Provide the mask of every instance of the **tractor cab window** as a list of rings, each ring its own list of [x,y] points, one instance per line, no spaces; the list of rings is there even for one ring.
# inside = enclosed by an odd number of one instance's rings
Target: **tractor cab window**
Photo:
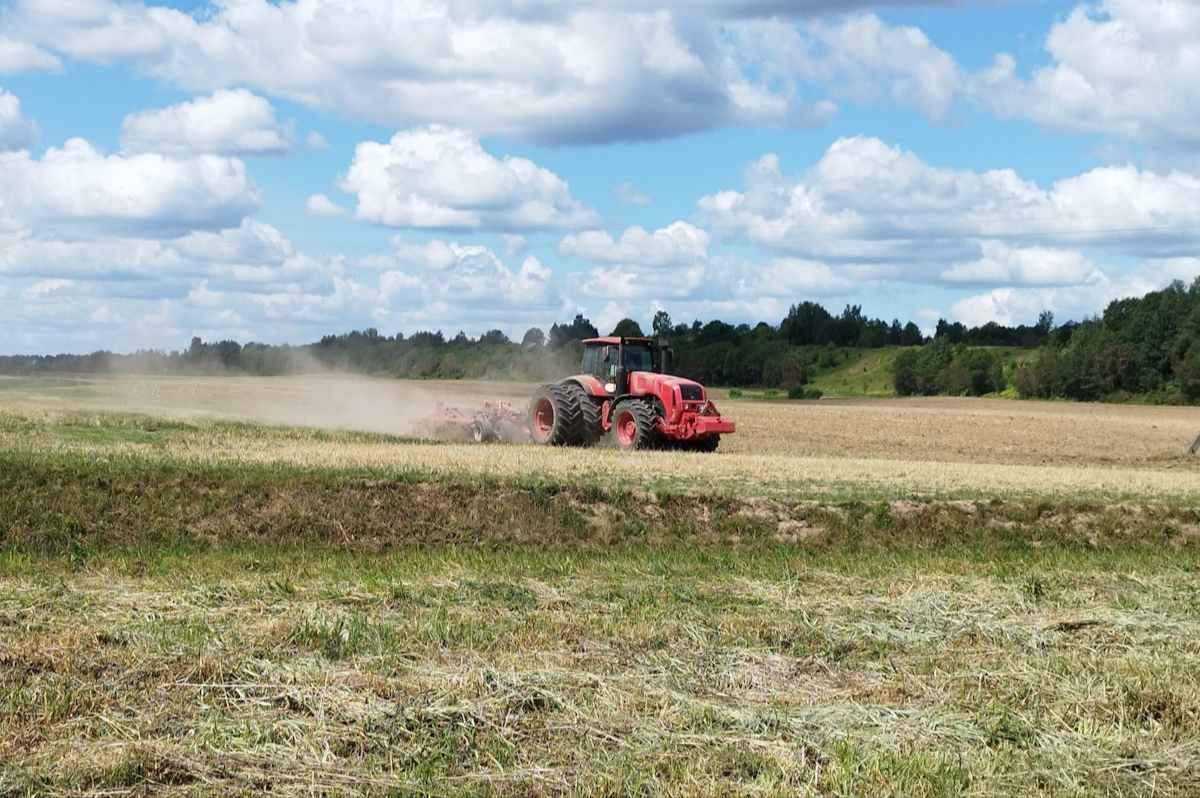
[[[585,348],[580,371],[602,380],[609,380],[615,375],[621,350],[617,345],[596,345]],[[652,350],[648,347],[625,345],[624,350],[624,364],[626,371],[654,371]]]
[[[602,362],[604,354],[607,352],[607,347],[595,346],[589,346],[584,349],[581,369],[582,373],[591,375],[600,378],[604,378],[607,373],[607,369],[606,364]]]
[[[626,346],[624,352],[626,370],[631,372],[638,371],[653,371],[652,358],[651,350],[647,347],[630,347]]]

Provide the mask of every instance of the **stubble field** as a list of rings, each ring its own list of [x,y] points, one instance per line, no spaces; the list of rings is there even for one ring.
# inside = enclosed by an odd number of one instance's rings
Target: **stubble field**
[[[285,461],[303,465],[387,467],[490,474],[535,473],[562,479],[622,480],[642,484],[696,485],[760,495],[812,495],[822,497],[1058,497],[1106,500],[1144,499],[1189,502],[1200,495],[1200,458],[1184,454],[1200,427],[1200,411],[1190,408],[940,398],[827,400],[800,403],[727,400],[718,391],[719,406],[736,417],[739,433],[724,438],[717,458],[698,458],[685,453],[628,454],[601,448],[587,452],[520,446],[478,447],[472,444],[425,446],[383,444],[372,438],[296,441],[285,447],[270,435],[243,436],[236,447],[220,441],[221,427],[208,425],[214,440],[184,453],[162,446],[150,436],[128,442],[129,449],[154,457],[156,452],[202,460]],[[484,382],[412,382],[331,376],[314,378],[132,378],[0,379],[0,405],[31,420],[66,417],[85,424],[117,411],[196,423],[234,421],[401,436],[414,434],[414,422],[441,404],[473,408],[489,397],[524,403],[535,386]]]
[[[1200,425],[1196,409],[933,399],[781,403],[718,401],[740,426],[715,455],[474,445],[404,438],[412,422],[440,402],[470,406],[485,397],[524,399],[529,386],[395,382],[332,377],[316,379],[0,379],[0,795],[883,795],[1191,795],[1200,785],[1200,585],[1194,551],[1200,536],[1200,466],[1184,452]]]

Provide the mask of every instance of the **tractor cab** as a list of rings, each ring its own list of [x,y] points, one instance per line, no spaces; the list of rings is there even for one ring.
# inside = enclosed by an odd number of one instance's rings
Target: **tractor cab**
[[[648,339],[621,339],[614,337],[586,340],[582,361],[581,372],[594,377],[602,382],[608,382],[614,380],[619,369],[629,373],[655,371],[655,362],[663,356]]]

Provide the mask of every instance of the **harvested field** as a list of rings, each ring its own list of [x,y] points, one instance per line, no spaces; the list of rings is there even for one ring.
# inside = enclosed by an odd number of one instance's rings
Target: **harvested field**
[[[461,444],[403,438],[409,422],[442,401],[472,404],[490,396],[521,400],[528,387],[325,379],[0,379],[0,796],[414,795],[547,796],[1190,796],[1200,791],[1200,571],[1200,467],[1182,452],[1194,435],[1191,409],[958,400],[773,402],[720,401],[741,427],[714,455]]]
[[[359,436],[352,439],[264,434],[234,447],[226,445],[218,425],[202,440],[189,440],[182,451],[167,434],[128,439],[125,448],[145,456],[187,457],[202,460],[280,461],[342,468],[358,466],[482,474],[540,473],[561,479],[626,480],[651,488],[660,485],[780,495],[961,498],[979,495],[1007,497],[1068,496],[1111,501],[1193,502],[1200,497],[1200,457],[1183,454],[1200,426],[1200,412],[1193,408],[1023,402],[999,400],[930,398],[926,399],[825,400],[799,403],[721,400],[721,408],[736,419],[740,432],[725,438],[716,457],[664,452],[628,454],[600,449],[587,453],[527,446],[411,445]],[[89,413],[128,412],[177,419],[239,420],[402,435],[411,431],[413,421],[443,403],[474,407],[490,396],[520,402],[529,395],[531,386],[474,382],[422,383],[331,376],[318,378],[0,379],[0,406],[21,419],[68,418],[86,426]],[[52,445],[88,451],[89,438],[65,443],[56,437]]]

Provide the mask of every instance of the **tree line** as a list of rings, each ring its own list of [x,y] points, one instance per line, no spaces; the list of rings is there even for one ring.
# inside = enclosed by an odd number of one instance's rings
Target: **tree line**
[[[1113,300],[1099,316],[1054,327],[1052,314],[1044,313],[1032,332],[1040,343],[1031,354],[1017,355],[990,347],[993,331],[982,329],[961,331],[941,326],[929,342],[898,354],[892,365],[893,386],[898,395],[979,395],[1007,391],[1023,398],[1064,399],[1083,401],[1126,401],[1134,398],[1155,403],[1195,403],[1200,400],[1200,276],[1188,286],[1177,280],[1164,289],[1140,297]]]
[[[0,373],[61,372],[114,372],[185,375],[231,373],[270,376],[332,370],[414,379],[483,379],[530,380],[557,379],[578,369],[582,340],[602,334],[591,321],[580,314],[570,321],[552,324],[547,330],[531,326],[519,342],[494,329],[474,339],[462,332],[447,338],[441,330],[386,335],[373,328],[325,336],[311,345],[240,344],[232,339],[206,343],[196,336],[183,351],[143,350],[129,355],[101,351],[86,355],[0,356]],[[893,346],[916,347],[926,342],[917,324],[868,318],[859,306],[848,306],[837,316],[815,302],[796,303],[778,324],[735,325],[718,320],[677,325],[664,310],[655,315],[651,329],[645,332],[635,320],[622,319],[610,333],[628,336],[650,335],[671,346],[675,353],[674,372],[707,384],[740,387],[789,388],[803,385],[814,375],[842,364],[856,350]],[[990,326],[984,331],[966,328],[939,322],[956,340],[970,341],[979,336],[1000,340],[1029,340],[1029,329]]]
[[[1003,392],[1031,398],[1122,399],[1137,396],[1156,401],[1200,401],[1200,278],[1189,287],[1178,281],[1159,292],[1112,302],[1100,316],[1056,326],[1052,314],[1044,312],[1035,325],[1006,326],[992,322],[975,328],[940,320],[931,337],[925,337],[915,323],[868,318],[860,306],[849,305],[837,316],[811,300],[794,304],[779,323],[735,324],[717,320],[676,324],[665,310],[656,314],[648,332],[632,319],[621,320],[609,333],[631,336],[647,334],[669,344],[675,352],[674,373],[714,386],[782,389],[796,396],[814,376],[838,368],[866,350],[899,347],[892,366],[893,387],[898,395],[980,395]],[[386,335],[373,328],[326,336],[308,345],[275,345],[229,341],[205,342],[196,336],[183,351],[96,352],[86,355],[0,356],[0,373],[72,372],[186,375],[229,373],[267,376],[336,371],[415,379],[555,380],[578,370],[582,340],[602,333],[582,314],[569,321],[528,329],[519,342],[494,329],[474,339],[461,332],[451,338],[436,330]]]

